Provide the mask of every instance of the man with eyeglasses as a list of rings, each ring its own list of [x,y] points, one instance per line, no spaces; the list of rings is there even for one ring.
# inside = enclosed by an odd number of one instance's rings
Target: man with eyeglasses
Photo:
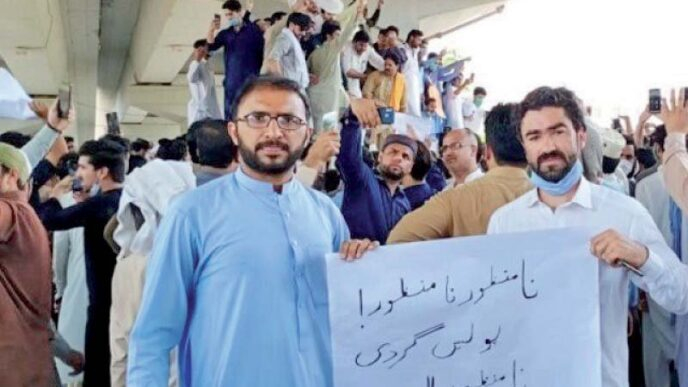
[[[447,181],[447,186],[444,190],[450,190],[463,184],[471,182],[483,176],[483,171],[478,167],[479,158],[478,154],[479,150],[479,145],[477,137],[469,130],[465,129],[455,129],[446,133],[443,139],[443,144],[440,149],[442,159],[452,178]]]
[[[517,123],[514,118],[515,104],[495,106],[487,117],[485,124],[486,130],[486,158],[489,169],[484,177],[436,195],[417,210],[405,216],[391,232],[386,243],[392,244],[464,236],[481,235],[486,233],[490,218],[497,209],[514,200],[532,188],[531,184],[525,171],[527,164],[523,148],[517,136]]]
[[[140,312],[130,338],[127,386],[166,386],[169,370],[169,352],[178,345],[180,386],[331,387],[332,377],[325,254],[339,250],[343,258],[352,259],[375,247],[376,243],[369,241],[349,241],[349,232],[343,218],[330,198],[303,185],[294,179],[294,166],[313,132],[306,124],[310,117],[310,107],[298,83],[284,78],[258,77],[243,86],[236,99],[233,121],[228,124],[229,134],[239,149],[240,167],[236,172],[215,180],[185,194],[174,201],[162,221],[148,265],[146,282]]]

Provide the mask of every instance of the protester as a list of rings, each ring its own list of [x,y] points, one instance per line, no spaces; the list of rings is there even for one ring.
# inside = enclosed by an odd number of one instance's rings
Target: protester
[[[407,59],[403,65],[403,72],[406,82],[405,96],[406,98],[406,107],[405,111],[414,116],[420,117],[422,115],[421,110],[423,90],[421,73],[420,69],[419,56],[423,37],[423,33],[418,30],[411,30],[408,34],[406,43],[402,47],[406,54]]]
[[[462,129],[466,128],[463,115],[460,95],[464,89],[470,85],[473,81],[473,77],[468,78],[467,80],[463,81],[461,76],[457,75],[449,82],[444,86],[443,99],[443,104],[447,119],[447,125],[452,129]]]
[[[301,47],[300,42],[310,28],[311,20],[307,15],[297,12],[290,14],[287,20],[287,26],[282,29],[279,35],[275,40],[267,59],[267,73],[287,78],[297,82],[300,86],[304,93],[310,82],[310,79],[306,62],[305,55]]]
[[[57,383],[53,369],[50,341],[51,336],[49,326],[51,307],[51,258],[48,237],[36,214],[28,202],[28,189],[30,170],[24,153],[11,145],[1,143],[0,148],[0,290],[0,331],[0,386],[53,386]]]
[[[508,104],[495,106],[486,119],[486,138],[487,146],[486,157],[489,169],[484,177],[439,194],[417,210],[405,216],[390,233],[387,243],[400,243],[463,236],[480,235],[486,233],[490,217],[500,207],[514,200],[532,188],[525,171],[526,163],[524,151],[517,134],[516,104]]]
[[[463,184],[471,182],[482,177],[485,173],[478,167],[479,155],[479,143],[476,135],[469,130],[462,129],[448,131],[443,138],[443,143],[440,153],[445,166],[448,170],[452,177],[447,182],[447,189],[453,189]]]
[[[376,70],[384,70],[384,59],[369,45],[370,39],[369,35],[364,31],[358,31],[354,36],[352,43],[345,46],[341,56],[341,65],[342,71],[346,77],[347,90],[350,96],[354,98],[362,98],[362,89],[361,84],[366,82],[367,76],[366,70],[370,64]]]
[[[423,114],[423,117],[432,120],[432,134],[433,141],[437,141],[441,138],[444,133],[447,121],[445,117],[440,116],[437,111],[438,107],[438,101],[433,98],[428,98],[425,102],[427,109]]]
[[[384,71],[376,71],[370,74],[364,86],[363,93],[364,98],[369,99],[373,99],[383,106],[391,107],[397,112],[405,112],[407,107],[406,100],[406,83],[404,75],[399,72],[399,68],[401,64],[401,59],[396,53],[390,52],[384,56]]]
[[[411,212],[421,206],[434,195],[445,188],[446,182],[441,170],[437,166],[431,152],[423,141],[416,140],[417,150],[414,160],[413,166],[409,174],[405,175],[402,181],[403,190],[409,201]]]
[[[150,142],[144,139],[139,138],[132,142],[131,146],[131,150],[129,160],[129,167],[127,173],[131,173],[134,169],[142,166],[146,164],[147,160],[147,155],[150,150],[152,146]]]
[[[293,181],[293,168],[311,134],[306,125],[310,117],[309,104],[298,83],[283,78],[261,77],[246,84],[237,97],[236,114],[229,126],[232,139],[239,146],[241,166],[235,173],[189,192],[175,201],[163,219],[148,266],[142,304],[129,344],[128,385],[165,384],[168,379],[170,350],[178,345],[180,353],[180,385],[267,386],[329,386],[332,379],[324,253],[341,250],[347,258],[358,257],[376,245],[368,240],[348,242],[349,236],[344,220],[330,199]]]
[[[158,146],[156,154],[156,158],[164,160],[181,161],[190,161],[190,156],[188,150],[188,146],[185,140],[181,138],[174,139],[160,139],[158,142]]]
[[[486,90],[482,87],[475,87],[473,94],[473,100],[468,100],[463,103],[462,108],[462,113],[465,127],[482,137],[484,137],[484,127],[485,111],[482,107],[484,100],[487,95]]]
[[[75,141],[73,137],[69,136],[64,136],[65,141],[67,145],[68,150],[70,153],[75,152]]]
[[[212,63],[209,60],[209,52],[208,44],[206,39],[196,40],[193,46],[194,50],[187,74],[187,79],[189,86],[191,97],[187,109],[187,120],[189,126],[197,121],[205,119],[222,119],[222,115],[220,112],[215,90],[215,76]]]
[[[657,227],[645,209],[633,199],[598,185],[590,184],[583,176],[580,153],[586,139],[584,120],[573,93],[566,89],[542,87],[529,93],[521,104],[520,115],[520,134],[532,173],[531,180],[536,188],[495,212],[488,227],[488,234],[493,234],[578,226],[591,228],[597,234],[590,242],[590,252],[600,259],[600,289],[602,382],[603,386],[628,386],[628,346],[626,341],[629,280],[647,292],[658,304],[675,313],[688,313],[688,267],[681,265],[676,256],[665,243]],[[622,262],[639,272],[640,276],[621,266]]]
[[[195,178],[190,164],[186,162],[155,160],[128,176],[124,185],[122,196],[117,214],[118,225],[114,235],[115,241],[121,249],[112,279],[112,300],[110,330],[111,366],[111,386],[126,386],[129,335],[134,324],[140,304],[145,281],[145,270],[160,220],[164,218],[173,199],[184,192],[196,187]],[[169,385],[173,386],[177,385],[177,372],[171,372]]]
[[[332,112],[336,113],[347,106],[348,99],[342,83],[342,72],[340,67],[341,53],[353,34],[357,25],[357,20],[362,14],[362,0],[358,0],[344,11],[339,17],[340,22],[329,21],[325,22],[322,28],[322,33],[325,39],[324,43],[314,51],[308,60],[310,72],[317,78],[319,82],[308,87],[308,96],[312,104],[314,128],[317,134],[323,129],[323,115]]]
[[[83,188],[76,205],[64,209],[57,199],[72,190],[72,177],[67,177],[54,188],[50,199],[39,207],[38,212],[47,230],[66,230],[76,227],[84,227],[84,244],[86,267],[86,277],[89,293],[89,301],[85,343],[85,356],[87,360],[84,372],[84,385],[110,385],[109,375],[110,357],[108,332],[111,297],[111,281],[115,263],[115,255],[108,245],[103,235],[105,226],[117,210],[125,174],[125,151],[120,145],[109,140],[86,141],[81,147],[79,153],[79,165],[76,175]],[[96,183],[100,190],[95,196],[89,197]]]
[[[213,20],[207,35],[208,49],[210,53],[223,47],[224,51],[225,77],[224,82],[225,97],[224,102],[225,117],[230,117],[232,105],[238,90],[245,81],[252,76],[258,75],[263,61],[263,49],[264,41],[263,34],[259,27],[242,16],[242,5],[236,0],[229,0],[224,2],[222,7],[227,21],[226,28],[217,33],[220,28],[220,21],[216,19]]]
[[[630,195],[630,190],[629,181],[626,175],[627,173],[621,168],[620,164],[623,150],[626,145],[626,139],[619,132],[612,129],[604,129],[601,134],[603,149],[603,176],[600,183],[609,188],[626,195]]]
[[[197,187],[203,185],[215,179],[226,175],[235,171],[238,166],[237,146],[232,141],[228,133],[226,121],[216,120],[201,121],[202,123],[195,132],[195,139],[200,167],[195,170],[196,182]]]

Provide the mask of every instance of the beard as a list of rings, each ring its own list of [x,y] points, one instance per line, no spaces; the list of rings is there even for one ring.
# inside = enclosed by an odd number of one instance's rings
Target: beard
[[[380,174],[384,179],[394,181],[399,181],[403,179],[404,175],[403,171],[396,172],[391,170],[387,166],[379,165],[378,169],[380,173]]]
[[[299,160],[305,148],[305,143],[292,152],[287,144],[277,141],[265,141],[257,144],[254,150],[248,149],[239,137],[238,148],[242,159],[248,167],[257,172],[269,175],[279,175],[283,174],[289,170],[294,168],[297,160]],[[267,146],[273,146],[280,147],[287,152],[287,156],[282,162],[274,161],[266,163],[256,153]]]
[[[559,151],[554,151],[539,156],[535,165],[529,163],[530,168],[546,181],[553,183],[557,183],[563,179],[572,169],[577,161],[577,158],[575,154],[570,154],[568,157],[563,153]],[[565,161],[566,165],[562,168],[552,166],[544,167],[542,165],[546,160],[555,157],[557,157]]]

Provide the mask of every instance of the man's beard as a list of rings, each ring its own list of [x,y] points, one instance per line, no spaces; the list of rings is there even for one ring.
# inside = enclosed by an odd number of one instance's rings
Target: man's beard
[[[279,175],[283,174],[289,170],[294,168],[296,161],[299,160],[305,148],[305,144],[302,145],[293,152],[290,152],[289,146],[287,144],[276,141],[266,141],[259,143],[255,146],[255,150],[251,150],[244,145],[239,137],[238,149],[242,159],[248,167],[257,172],[269,175]],[[277,146],[289,153],[284,161],[273,163],[264,163],[257,154],[259,150],[268,146]]]
[[[542,155],[538,157],[536,166],[529,162],[530,168],[546,181],[553,183],[557,183],[563,179],[572,169],[577,161],[576,155],[572,154],[567,157],[565,154],[559,151],[554,151]],[[552,157],[559,157],[566,161],[566,166],[562,169],[555,169],[551,167],[546,169],[540,166],[547,159]]]
[[[379,165],[378,169],[380,173],[380,174],[384,179],[394,181],[401,181],[404,176],[404,175],[403,171],[397,172],[395,172],[382,165]]]

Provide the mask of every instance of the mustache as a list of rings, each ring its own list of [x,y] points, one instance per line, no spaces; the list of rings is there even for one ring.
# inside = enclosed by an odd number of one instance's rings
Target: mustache
[[[276,141],[265,141],[260,143],[259,143],[255,146],[255,150],[256,152],[266,147],[278,147],[287,152],[291,151],[288,145],[288,144],[282,142]]]
[[[558,157],[562,159],[568,163],[568,159],[565,154],[560,151],[551,151],[553,152],[546,153],[539,156],[537,160],[538,165],[541,164],[548,159]]]

